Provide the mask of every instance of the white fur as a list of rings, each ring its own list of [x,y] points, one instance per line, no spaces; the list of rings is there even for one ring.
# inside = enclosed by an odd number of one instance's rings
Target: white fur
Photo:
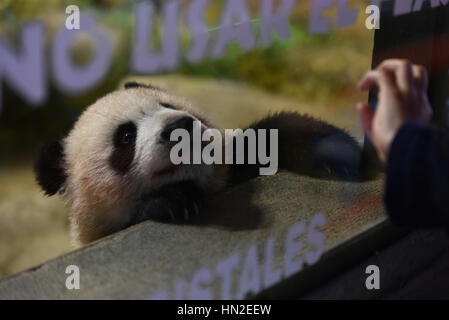
[[[138,196],[145,192],[171,182],[193,179],[206,189],[215,188],[219,179],[214,178],[214,167],[204,165],[184,166],[172,174],[154,178],[154,173],[170,165],[169,148],[156,141],[166,124],[187,114],[204,122],[210,123],[202,113],[185,101],[161,91],[144,88],[134,88],[114,92],[100,99],[83,113],[68,136],[64,141],[65,167],[68,177],[63,189],[64,200],[71,209],[70,215],[71,231],[74,246],[78,246],[92,241],[123,228],[128,224],[132,214],[133,204]],[[113,135],[116,128],[127,121],[133,121],[137,126],[136,152],[130,171],[125,175],[120,175],[110,167],[109,158],[113,150]],[[159,103],[170,103],[181,110],[174,110],[163,107]]]

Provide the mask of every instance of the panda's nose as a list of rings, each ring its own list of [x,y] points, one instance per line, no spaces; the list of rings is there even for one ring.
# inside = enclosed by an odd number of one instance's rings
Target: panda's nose
[[[161,135],[161,140],[164,142],[170,142],[170,136],[173,131],[177,129],[182,129],[186,130],[190,133],[192,132],[194,119],[190,117],[186,116],[183,117],[174,121],[170,123],[162,130]]]

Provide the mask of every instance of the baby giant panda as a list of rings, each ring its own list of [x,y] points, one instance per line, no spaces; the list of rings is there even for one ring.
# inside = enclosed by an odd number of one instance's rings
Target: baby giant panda
[[[80,117],[65,140],[44,143],[41,148],[35,164],[37,180],[47,196],[61,193],[70,211],[69,217],[73,244],[79,246],[145,220],[172,221],[188,220],[190,216],[198,214],[202,197],[233,184],[240,183],[258,175],[258,165],[172,165],[169,152],[174,144],[170,139],[170,133],[177,128],[191,129],[194,120],[201,121],[203,129],[216,128],[208,118],[188,102],[164,91],[150,86],[128,83],[125,88],[108,94],[89,107]],[[345,132],[331,125],[309,117],[290,112],[284,112],[269,116],[249,127],[257,129],[278,129],[279,168],[319,178],[351,180],[358,178],[360,151],[358,144]]]

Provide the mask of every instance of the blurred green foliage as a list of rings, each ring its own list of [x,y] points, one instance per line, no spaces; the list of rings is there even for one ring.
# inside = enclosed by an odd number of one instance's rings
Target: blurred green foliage
[[[272,92],[297,97],[299,101],[326,102],[334,102],[340,99],[347,99],[353,90],[354,84],[367,67],[372,46],[372,34],[368,33],[365,28],[354,27],[350,30],[326,35],[312,36],[307,33],[308,9],[296,12],[291,18],[292,28],[292,36],[287,42],[276,38],[269,48],[258,48],[248,52],[243,52],[238,45],[230,45],[224,57],[217,60],[207,59],[201,63],[193,65],[183,62],[177,72],[185,75],[218,78],[226,78],[251,84]],[[3,84],[3,109],[0,115],[0,161],[29,155],[41,140],[64,137],[82,110],[101,96],[115,89],[120,80],[129,73],[129,68],[133,30],[133,1],[112,0],[92,1],[82,0],[76,2],[82,10],[88,10],[95,15],[99,25],[103,26],[112,37],[114,45],[113,62],[102,82],[86,94],[71,96],[61,93],[54,85],[51,75],[51,60],[46,61],[48,65],[49,91],[48,100],[45,105],[35,109],[30,108],[8,85]],[[15,43],[19,34],[20,25],[32,19],[42,20],[48,28],[49,38],[56,27],[63,23],[65,7],[74,3],[69,0],[0,0],[0,34],[5,33],[11,42]],[[224,0],[213,1],[206,14],[206,19],[211,26],[217,25]],[[74,60],[83,65],[92,53],[92,46],[87,43],[75,46],[73,53]],[[180,29],[182,47],[185,52],[189,44],[190,36],[185,26]],[[254,30],[258,36],[259,25],[255,21]],[[251,7],[256,7],[259,2],[250,0]],[[154,44],[158,46],[159,39],[156,35]],[[155,27],[155,32],[159,33],[159,27]]]

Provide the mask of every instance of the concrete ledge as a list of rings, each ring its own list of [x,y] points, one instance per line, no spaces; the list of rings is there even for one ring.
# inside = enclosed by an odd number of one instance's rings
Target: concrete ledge
[[[317,247],[308,238],[307,229],[312,218],[318,213],[326,215],[326,225],[317,229],[325,236],[323,257],[343,247],[345,243],[384,223],[386,219],[381,202],[383,179],[361,183],[327,181],[286,173],[280,173],[274,176],[261,177],[215,196],[206,203],[201,219],[192,225],[172,225],[148,222],[137,225],[39,266],[0,280],[0,299],[86,299],[207,298],[219,299],[248,297],[255,293],[260,294],[286,281],[293,266],[300,266],[299,274],[311,268],[305,262],[307,251],[317,253]],[[65,271],[68,264],[80,267],[81,285],[80,290],[68,290],[65,286],[66,276]],[[292,228],[299,229],[302,221],[306,230],[294,242],[302,246],[287,247]],[[293,247],[296,251],[292,257],[287,254]],[[314,267],[327,262],[319,260]],[[339,260],[344,260],[344,251]]]

